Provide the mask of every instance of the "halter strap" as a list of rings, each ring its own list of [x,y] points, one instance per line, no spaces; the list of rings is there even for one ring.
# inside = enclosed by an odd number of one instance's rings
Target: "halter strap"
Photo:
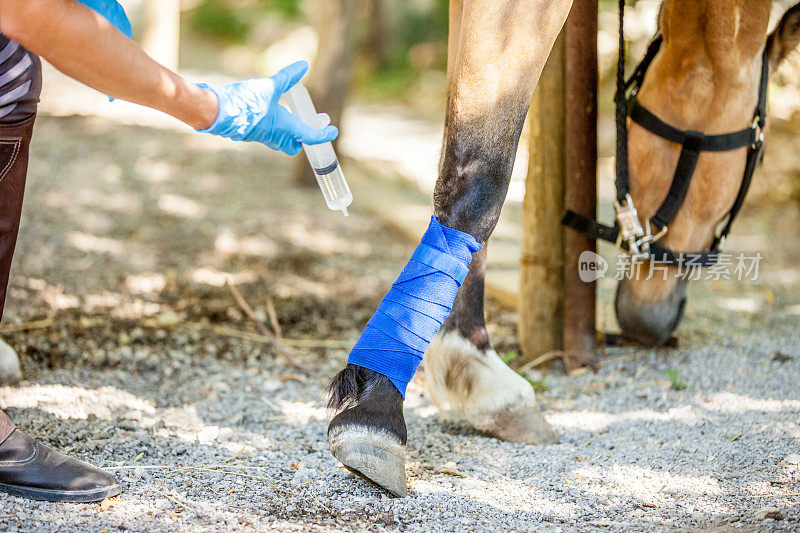
[[[733,133],[712,135],[705,135],[699,132],[679,129],[663,121],[644,106],[634,96],[630,98],[628,114],[633,121],[648,131],[668,141],[678,144],[683,145],[689,136],[700,136],[698,151],[722,152],[750,146],[756,141],[757,129],[751,126]]]
[[[731,230],[733,222],[741,209],[752,181],[753,175],[756,167],[763,157],[763,133],[766,123],[766,110],[768,89],[769,67],[767,51],[765,49],[762,61],[762,67],[759,85],[759,94],[755,122],[759,128],[759,133],[748,153],[743,179],[738,193],[729,213],[728,220],[712,245],[712,249],[717,249],[724,241]]]
[[[733,222],[740,211],[751,183],[753,174],[763,152],[763,130],[765,126],[769,67],[767,51],[763,53],[757,105],[751,127],[727,134],[707,135],[700,132],[679,129],[662,120],[639,102],[636,96],[643,82],[647,70],[659,51],[664,39],[660,33],[653,38],[645,55],[626,82],[624,77],[625,55],[625,43],[623,31],[625,0],[619,0],[619,52],[617,66],[617,89],[615,94],[617,139],[616,148],[616,184],[618,205],[626,205],[629,198],[628,135],[627,122],[628,118],[650,132],[670,142],[681,145],[681,152],[670,187],[664,200],[650,220],[657,227],[665,229],[675,216],[685,198],[701,152],[723,152],[749,147],[743,176],[738,193],[729,212],[726,224],[715,238],[709,251],[696,253],[676,253],[654,241],[659,237],[649,236],[649,257],[663,260],[673,265],[709,266],[717,263],[720,247],[729,233]],[[605,240],[626,247],[619,237],[619,225],[607,226],[568,210],[561,223],[595,238]]]
[[[625,80],[625,51],[624,22],[625,0],[618,0],[618,22],[619,26],[618,41],[618,56],[616,74],[616,90],[614,98],[615,104],[616,146],[616,183],[617,199],[620,203],[624,202],[628,194],[629,187],[628,178],[628,162],[627,93],[628,84]]]

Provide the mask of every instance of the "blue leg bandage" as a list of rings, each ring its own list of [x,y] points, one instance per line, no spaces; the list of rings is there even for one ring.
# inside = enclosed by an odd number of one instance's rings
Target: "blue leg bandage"
[[[441,225],[435,215],[410,260],[383,300],[350,353],[347,363],[365,367],[388,377],[403,396],[433,337],[438,331],[449,314],[459,288],[467,274],[472,255],[482,247],[471,235]]]

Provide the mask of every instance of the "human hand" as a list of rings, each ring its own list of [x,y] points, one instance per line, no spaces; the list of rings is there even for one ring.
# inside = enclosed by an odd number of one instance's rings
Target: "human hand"
[[[303,144],[313,145],[333,141],[338,135],[338,129],[334,126],[329,125],[323,128],[315,128],[301,121],[279,103],[281,96],[298,82],[308,70],[309,66],[304,60],[284,68],[272,77],[251,79],[222,86],[198,85],[215,93],[218,99],[219,111],[216,120],[210,127],[198,131],[202,133],[209,133],[240,141],[259,142],[273,149],[292,155],[299,153]]]

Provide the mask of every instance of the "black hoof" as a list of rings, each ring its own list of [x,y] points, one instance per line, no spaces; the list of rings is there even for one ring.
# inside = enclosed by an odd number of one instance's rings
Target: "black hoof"
[[[405,448],[407,436],[402,410],[403,397],[386,377],[362,367],[349,365],[334,379],[329,388],[331,395],[330,407],[341,411],[332,420],[328,429],[328,437],[332,453],[346,468],[362,476],[396,496],[403,497],[408,493],[405,469]]]
[[[346,426],[328,431],[328,436],[332,454],[349,470],[367,479],[388,491],[395,496],[404,497],[407,493],[407,483],[405,469],[405,447],[394,436],[377,432],[372,428],[352,426]]]

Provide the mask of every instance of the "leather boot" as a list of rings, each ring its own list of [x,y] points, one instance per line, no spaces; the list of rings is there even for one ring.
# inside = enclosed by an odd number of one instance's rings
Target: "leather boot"
[[[37,500],[76,502],[93,502],[119,494],[122,490],[113,475],[82,461],[70,457],[37,442],[19,430],[5,413],[0,410],[0,491]],[[10,124],[0,124],[0,319],[2,315],[11,264],[19,227],[28,160],[28,152],[35,116],[21,122]]]
[[[35,115],[21,122],[8,124],[0,124],[0,320],[2,316],[11,265],[19,228],[27,170],[29,146],[35,119]]]
[[[113,475],[85,462],[65,455],[34,440],[18,429],[4,412],[0,411],[0,491],[14,495],[37,500],[64,502],[93,502],[118,495],[122,489]]]

